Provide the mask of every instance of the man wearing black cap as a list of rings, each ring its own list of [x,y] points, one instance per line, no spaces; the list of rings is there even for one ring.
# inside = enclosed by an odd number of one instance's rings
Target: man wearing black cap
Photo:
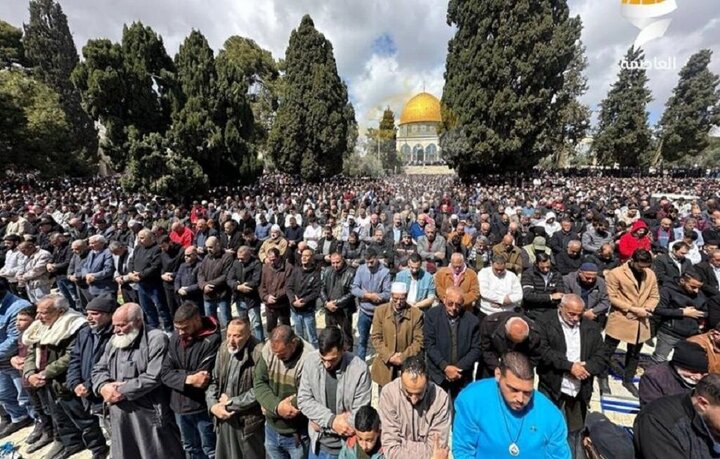
[[[657,399],[665,396],[686,393],[690,392],[701,378],[708,372],[708,357],[705,350],[698,344],[685,341],[681,341],[675,346],[672,361],[658,364],[651,367],[646,370],[640,380],[639,389],[639,396],[641,408]]]
[[[98,416],[103,414],[103,406],[102,399],[96,396],[92,391],[92,369],[101,357],[107,343],[113,335],[112,315],[117,306],[116,300],[111,296],[99,296],[90,301],[85,308],[88,326],[81,329],[71,353],[65,385],[77,397],[70,397],[60,400],[60,406],[87,440],[87,445],[93,454],[93,459],[105,457],[109,451],[98,421]]]

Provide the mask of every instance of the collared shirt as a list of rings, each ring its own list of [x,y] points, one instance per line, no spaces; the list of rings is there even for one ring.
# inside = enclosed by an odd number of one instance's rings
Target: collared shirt
[[[566,359],[572,363],[580,362],[581,358],[581,349],[580,328],[579,323],[573,327],[566,323],[562,316],[558,313],[560,323],[565,338],[566,348]],[[571,397],[576,397],[580,391],[581,381],[574,377],[569,373],[565,373],[561,385],[561,392]]]
[[[417,279],[411,276],[410,284],[406,298],[406,302],[411,305],[415,305],[418,291],[418,283]]]
[[[717,281],[719,286],[720,286],[720,267],[714,267],[713,265],[713,272]]]

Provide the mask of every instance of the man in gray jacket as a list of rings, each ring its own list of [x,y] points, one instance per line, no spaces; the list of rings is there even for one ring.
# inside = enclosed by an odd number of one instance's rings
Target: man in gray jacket
[[[599,267],[595,264],[590,262],[584,262],[578,271],[567,274],[563,279],[569,294],[570,292],[581,297],[585,303],[585,311],[583,315],[584,319],[596,321],[603,327],[606,321],[608,312],[610,308],[610,304],[604,280],[598,276]]]
[[[323,453],[327,457],[337,457],[342,447],[343,439],[354,435],[354,418],[358,409],[371,403],[371,384],[367,365],[359,358],[344,350],[343,332],[337,327],[324,328],[319,337],[319,349],[308,355],[301,377],[297,397],[299,408],[309,421],[310,457],[316,457]]]

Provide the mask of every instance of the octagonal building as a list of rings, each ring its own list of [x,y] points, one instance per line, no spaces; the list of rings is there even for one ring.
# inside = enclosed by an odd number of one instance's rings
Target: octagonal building
[[[438,127],[442,121],[440,101],[434,96],[426,92],[421,92],[410,99],[405,105],[401,113],[396,139],[396,148],[405,164],[412,165],[427,165],[442,164],[443,160],[439,144]]]

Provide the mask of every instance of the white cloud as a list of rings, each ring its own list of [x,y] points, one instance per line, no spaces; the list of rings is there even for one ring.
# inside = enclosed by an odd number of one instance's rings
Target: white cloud
[[[380,110],[389,105],[398,115],[405,100],[423,87],[440,98],[447,45],[454,31],[446,23],[447,2],[439,0],[292,0],[121,0],[60,0],[79,49],[91,38],[105,37],[116,41],[120,39],[123,25],[139,19],[162,35],[169,53],[173,55],[193,27],[203,32],[214,49],[218,50],[229,36],[238,34],[252,38],[279,58],[284,56],[289,36],[304,14],[310,13],[318,29],[333,43],[340,76],[347,82],[361,127],[374,126]],[[620,0],[569,0],[572,14],[580,14],[584,24],[583,36],[590,65],[587,72],[590,88],[584,99],[594,110],[605,96],[617,73],[617,63],[634,40],[637,30],[620,15]],[[704,47],[715,50],[712,69],[720,74],[720,0],[695,0],[691,2],[678,0],[680,8],[672,15],[673,22],[665,37],[649,44],[646,53],[649,58],[675,56],[680,68],[691,54]],[[648,107],[656,119],[662,108],[677,80],[677,71],[650,71],[649,75],[655,101]],[[27,21],[27,0],[5,0],[0,3],[0,18],[17,25]],[[396,54],[374,53],[372,44],[382,35],[390,36],[396,49]]]

